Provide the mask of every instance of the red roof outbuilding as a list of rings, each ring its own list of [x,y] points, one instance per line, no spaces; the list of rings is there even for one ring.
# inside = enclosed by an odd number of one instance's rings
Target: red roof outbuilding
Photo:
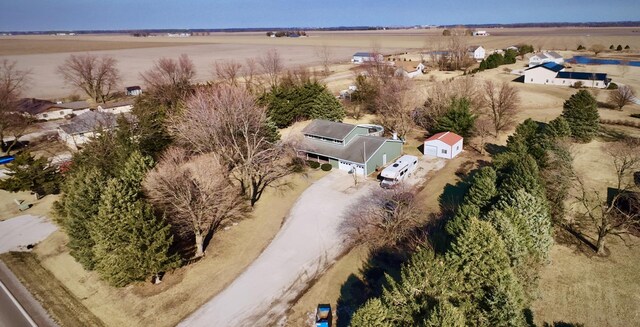
[[[458,142],[463,139],[463,137],[452,132],[446,131],[448,132],[444,132],[438,133],[428,138],[426,141],[439,140],[450,146],[454,145]]]

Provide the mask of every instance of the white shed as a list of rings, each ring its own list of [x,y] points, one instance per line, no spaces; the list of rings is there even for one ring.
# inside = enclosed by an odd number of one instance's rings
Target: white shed
[[[463,137],[460,136],[452,132],[442,132],[436,134],[424,141],[424,156],[437,157],[451,159],[461,153],[463,149]]]
[[[361,64],[365,62],[372,61],[382,61],[384,60],[382,54],[365,52],[356,52],[352,57],[351,62],[357,64]]]
[[[470,46],[468,49],[468,53],[470,57],[478,61],[480,61],[484,59],[486,54],[486,50],[481,46]]]

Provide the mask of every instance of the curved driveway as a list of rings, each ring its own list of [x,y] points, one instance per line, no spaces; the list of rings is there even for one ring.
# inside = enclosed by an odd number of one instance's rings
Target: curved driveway
[[[283,226],[274,239],[259,257],[228,287],[182,322],[179,326],[218,326],[267,326],[271,322],[283,317],[289,305],[304,288],[310,280],[322,273],[327,267],[342,251],[342,239],[338,230],[345,209],[377,184],[373,182],[360,180],[355,188],[352,176],[340,171],[334,171],[306,189],[296,202]]]

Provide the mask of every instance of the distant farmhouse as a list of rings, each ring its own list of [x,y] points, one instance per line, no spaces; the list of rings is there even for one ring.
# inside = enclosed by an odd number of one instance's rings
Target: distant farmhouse
[[[141,87],[136,85],[137,86],[130,86],[125,88],[125,92],[127,96],[137,96],[141,94],[142,94],[142,89]]]
[[[551,62],[562,65],[564,64],[564,60],[562,56],[556,52],[552,51],[539,52],[535,54],[529,58],[529,67],[533,67],[544,63]]]
[[[133,100],[127,100],[122,101],[103,104],[98,105],[97,111],[102,112],[114,114],[126,113],[130,112],[133,107]]]
[[[470,57],[478,61],[482,61],[485,57],[486,51],[482,46],[474,45],[476,46],[472,46],[468,47],[467,51]]]
[[[524,72],[524,83],[555,85],[564,86],[574,86],[578,81],[585,87],[606,88],[610,81],[605,73],[573,72],[566,72],[564,66],[553,62],[548,62],[526,69]]]
[[[335,168],[360,175],[368,175],[391,162],[402,154],[403,143],[399,140],[388,139],[380,136],[381,128],[376,128],[372,126],[357,125],[321,120],[314,120],[302,130],[304,138],[296,148],[297,155],[303,159],[316,161],[322,163],[329,163]]]
[[[478,30],[473,32],[473,36],[489,36],[490,34],[485,30]]]
[[[61,140],[72,150],[78,150],[93,137],[99,136],[101,131],[107,131],[117,127],[117,115],[102,112],[90,111],[77,116],[70,119],[69,123],[58,126],[58,134]]]
[[[396,61],[394,63],[397,68],[395,74],[398,76],[402,76],[410,78],[417,76],[422,75],[425,68],[424,64],[420,62],[404,61]]]
[[[66,116],[77,115],[90,111],[92,108],[88,102],[84,101],[79,101],[64,103],[55,103],[50,101],[37,99],[31,99],[27,98],[25,99],[21,99],[18,104],[18,112],[28,115],[40,120],[49,120],[65,118]]]
[[[351,62],[357,64],[361,64],[365,62],[372,61],[383,61],[383,55],[381,54],[376,54],[368,52],[356,52],[352,57]]]

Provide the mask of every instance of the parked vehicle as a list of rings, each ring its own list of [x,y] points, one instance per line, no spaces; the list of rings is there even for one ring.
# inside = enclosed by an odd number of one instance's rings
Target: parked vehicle
[[[332,325],[332,312],[330,304],[319,304],[317,308],[316,315],[316,327],[331,327]]]
[[[0,165],[9,163],[15,160],[15,157],[13,156],[3,156],[1,157],[0,158]]]
[[[395,186],[401,182],[415,170],[418,161],[417,157],[409,155],[404,155],[391,165],[384,169],[381,173],[382,180],[380,184],[382,188],[390,188]]]

